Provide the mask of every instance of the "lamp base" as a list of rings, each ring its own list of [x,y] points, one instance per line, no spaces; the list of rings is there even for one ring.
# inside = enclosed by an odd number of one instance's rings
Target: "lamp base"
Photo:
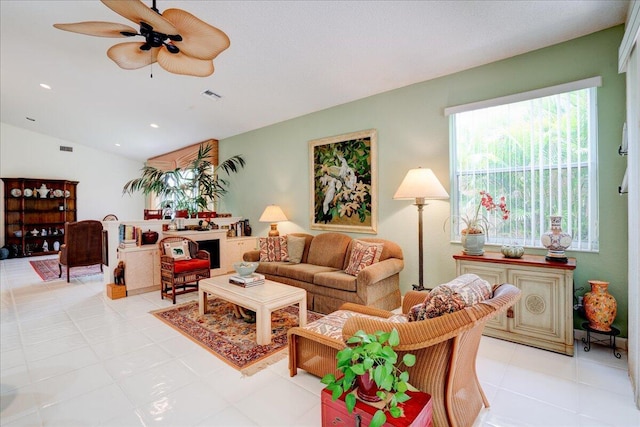
[[[412,287],[414,291],[430,291],[431,289],[432,288],[427,288],[425,287],[421,284],[413,284]]]
[[[270,226],[271,227],[268,233],[268,236],[271,237],[275,237],[279,236],[279,232],[277,228],[277,223],[271,223]]]

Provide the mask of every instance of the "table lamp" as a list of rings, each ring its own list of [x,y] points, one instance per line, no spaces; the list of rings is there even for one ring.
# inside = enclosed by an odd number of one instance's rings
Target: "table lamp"
[[[424,290],[423,279],[423,207],[426,205],[425,200],[448,199],[449,195],[430,168],[417,168],[409,170],[393,197],[393,199],[415,199],[415,204],[418,209],[418,228],[419,250],[419,280],[418,285],[413,285],[414,290]]]
[[[268,236],[270,237],[279,236],[279,232],[277,229],[277,222],[284,221],[288,221],[285,215],[280,207],[276,205],[268,205],[260,217],[259,222],[269,222],[271,227]]]

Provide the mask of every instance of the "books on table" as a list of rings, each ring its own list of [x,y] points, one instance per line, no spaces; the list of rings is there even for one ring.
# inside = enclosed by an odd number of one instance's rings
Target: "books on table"
[[[244,287],[250,287],[259,285],[264,284],[265,280],[265,276],[258,273],[254,273],[248,276],[232,275],[229,279],[229,283]]]

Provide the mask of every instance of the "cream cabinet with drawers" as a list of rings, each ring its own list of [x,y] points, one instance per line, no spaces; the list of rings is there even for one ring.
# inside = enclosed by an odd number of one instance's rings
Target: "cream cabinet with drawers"
[[[526,255],[519,259],[509,259],[498,253],[485,252],[483,256],[455,255],[457,274],[474,273],[493,284],[509,283],[519,288],[523,292],[520,300],[506,312],[489,321],[484,330],[485,335],[573,356],[574,352],[573,317],[573,271],[576,267],[575,258],[569,258],[569,263],[547,262],[544,256]]]
[[[124,261],[125,267],[125,283],[128,296],[159,290],[161,285],[160,272],[160,253],[157,244],[126,248],[118,248],[118,261]]]

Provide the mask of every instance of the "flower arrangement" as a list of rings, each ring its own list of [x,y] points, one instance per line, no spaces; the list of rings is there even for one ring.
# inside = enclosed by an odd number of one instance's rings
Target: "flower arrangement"
[[[475,215],[471,217],[465,216],[461,218],[465,225],[465,228],[460,232],[463,234],[476,234],[485,233],[488,229],[490,224],[488,220],[484,215],[480,215],[481,208],[485,208],[487,212],[491,212],[499,208],[502,213],[502,219],[505,220],[509,219],[510,212],[507,208],[506,203],[506,198],[502,195],[497,204],[495,202],[492,196],[488,192],[484,191],[480,191],[481,199],[475,211]]]

